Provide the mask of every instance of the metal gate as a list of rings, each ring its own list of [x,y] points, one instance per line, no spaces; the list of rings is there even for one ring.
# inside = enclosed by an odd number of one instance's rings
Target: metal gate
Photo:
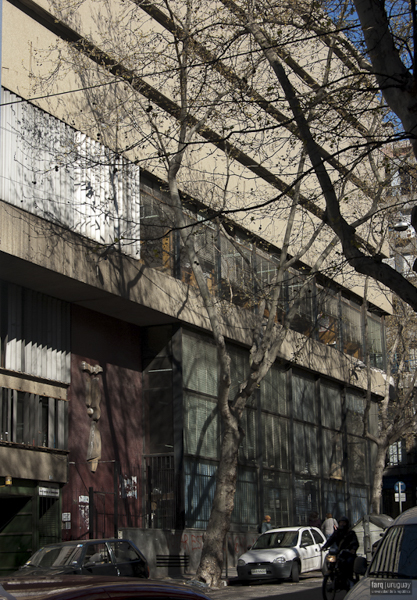
[[[146,492],[147,514],[147,526],[151,528],[166,529],[174,529],[178,527],[177,511],[178,501],[178,486],[174,469],[174,459],[173,455],[155,455],[145,457],[146,465]]]

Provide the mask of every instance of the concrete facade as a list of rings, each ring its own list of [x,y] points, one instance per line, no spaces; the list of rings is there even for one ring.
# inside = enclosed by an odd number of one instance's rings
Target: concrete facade
[[[166,185],[160,166],[137,167],[132,151],[116,157],[114,143],[97,141],[98,128],[86,129],[90,114],[76,92],[63,101],[59,94],[80,88],[79,74],[69,71],[49,97],[33,101],[32,82],[49,72],[36,53],[51,48],[52,64],[59,51],[90,29],[94,39],[94,9],[86,3],[79,15],[57,16],[47,2],[4,1],[3,92],[2,147],[0,215],[1,402],[0,477],[12,476],[14,485],[0,489],[0,557],[7,555],[12,532],[25,540],[4,564],[4,572],[11,572],[39,546],[50,541],[124,535],[136,541],[149,560],[153,577],[196,568],[214,491],[221,425],[217,409],[218,365],[208,315],[175,231],[166,225],[151,236],[145,220],[168,214]],[[377,427],[377,403],[385,387],[383,319],[389,310],[389,299],[377,289],[371,291],[371,312],[362,305],[363,280],[349,272],[340,272],[334,280],[326,276],[311,282],[312,301],[299,309],[299,325],[286,332],[276,319],[283,338],[275,365],[248,403],[244,418],[247,434],[240,452],[236,501],[225,557],[230,566],[256,535],[256,524],[268,510],[276,525],[305,523],[311,511],[348,513],[353,518],[366,511],[372,477],[373,448],[361,437],[367,376],[363,368],[365,319],[375,325],[374,367],[370,374],[373,399],[369,420],[370,429]],[[248,370],[248,353],[257,319],[253,307],[237,300],[243,268],[227,237],[213,225],[213,240],[200,253],[208,265],[206,273],[221,316],[221,328],[233,360],[233,387]],[[272,274],[278,263],[285,217],[268,219],[262,215],[260,228],[245,217],[232,227],[243,254]],[[259,195],[275,193],[282,183],[265,167],[255,169],[243,151],[233,172],[238,206],[251,196],[244,186],[248,174],[257,182]],[[186,216],[199,222],[204,195],[192,179],[183,182]],[[82,164],[44,147],[78,139],[77,151],[93,163],[105,155],[108,165]],[[204,158],[209,173],[222,179],[225,174],[222,149],[199,149],[197,163]],[[119,214],[125,236],[130,206],[138,211],[131,249],[116,234]],[[307,264],[297,264],[286,283],[285,294],[301,278]],[[322,311],[328,292],[332,307],[325,316]],[[31,504],[30,534],[24,533]],[[151,101],[162,103],[160,89]],[[140,160],[151,150],[140,148]],[[116,12],[123,7],[116,2],[110,4]],[[117,169],[129,174],[116,179]],[[110,182],[118,189],[112,197]],[[167,110],[167,123],[175,111]]]

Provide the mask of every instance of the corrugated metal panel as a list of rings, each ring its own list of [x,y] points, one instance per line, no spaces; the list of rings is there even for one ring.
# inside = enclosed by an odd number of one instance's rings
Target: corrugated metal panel
[[[20,287],[12,284],[7,284],[7,306],[2,306],[2,311],[7,313],[7,331],[3,332],[5,352],[5,368],[49,379],[70,383],[70,305],[53,298]]]
[[[7,202],[53,222],[61,224],[101,244],[114,245],[128,255],[139,258],[140,254],[140,185],[139,168],[105,147],[9,92],[2,88],[2,113],[0,143],[1,152],[0,163],[0,197]]]

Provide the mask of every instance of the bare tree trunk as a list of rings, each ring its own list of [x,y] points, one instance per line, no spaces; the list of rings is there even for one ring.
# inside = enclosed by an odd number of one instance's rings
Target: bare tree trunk
[[[233,510],[236,486],[238,449],[241,442],[242,436],[237,425],[237,421],[233,418],[227,423],[223,422],[226,428],[223,437],[221,448],[221,454],[216,479],[216,491],[209,521],[204,537],[204,544],[201,558],[197,573],[197,578],[204,581],[209,585],[215,587],[219,585],[221,578],[223,561],[224,541],[230,526],[231,515]]]
[[[375,463],[374,468],[374,476],[371,497],[371,512],[374,514],[380,514],[380,508],[382,488],[383,478],[383,474],[385,467],[385,462],[387,450],[387,443],[377,444],[377,454]]]

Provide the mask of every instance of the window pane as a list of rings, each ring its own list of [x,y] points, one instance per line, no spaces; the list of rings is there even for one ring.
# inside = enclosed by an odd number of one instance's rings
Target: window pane
[[[185,517],[186,523],[186,527],[192,527],[204,529],[207,527],[213,501],[216,484],[216,480],[215,476],[216,470],[216,465],[212,463],[204,462],[191,459],[185,459],[184,465],[185,487],[185,509],[186,513]]]
[[[241,423],[243,431],[245,432],[242,443],[239,449],[239,458],[243,460],[256,461],[256,437],[257,424],[256,417],[257,413],[254,409],[246,408],[242,415]]]
[[[288,440],[289,432],[289,421],[281,417],[271,415],[262,412],[262,442],[263,462],[265,466],[273,468],[289,469],[289,464]]]
[[[374,317],[368,316],[368,349],[370,360],[371,366],[382,369],[384,368],[383,353],[383,332],[381,320]]]
[[[352,436],[348,436],[348,454],[349,476],[350,480],[359,483],[365,483],[367,479],[366,444],[364,440],[360,438]]]
[[[313,512],[319,512],[319,487],[318,482],[312,479],[302,479],[300,478],[295,480],[295,511],[296,525],[306,525],[309,519],[309,515]]]
[[[334,432],[326,430],[323,430],[323,474],[325,477],[342,479],[343,473],[342,467],[343,461],[343,455],[342,434],[339,432]]]
[[[365,407],[365,400],[362,396],[349,392],[346,395],[346,427],[348,433],[352,433],[358,435],[362,435],[363,429],[363,418]]]
[[[314,282],[310,281],[308,285],[304,286],[306,279],[299,274],[294,273],[289,273],[286,284],[287,288],[289,309],[295,306],[295,314],[291,317],[290,328],[307,336],[311,334],[315,320],[314,316],[313,303],[315,293]]]
[[[264,496],[264,512],[270,515],[272,524],[277,527],[289,525],[290,489],[289,475],[285,474],[281,474],[273,471],[264,470],[263,478]]]
[[[292,381],[293,394],[292,392],[293,404],[294,418],[317,424],[318,422],[318,418],[315,399],[315,382],[312,378],[294,373]]]
[[[340,429],[342,425],[342,406],[341,391],[339,387],[335,385],[332,385],[322,380],[320,386],[321,412],[321,417],[322,425],[334,429]]]
[[[353,356],[359,359],[363,359],[362,336],[360,305],[350,306],[344,298],[342,301],[342,325],[343,351],[347,354]]]
[[[350,494],[351,516],[352,516],[351,522],[353,524],[359,520],[363,515],[367,514],[368,506],[368,493],[367,488],[363,487],[354,486],[350,486],[349,492]]]
[[[16,405],[16,436],[14,441],[17,443],[24,443],[24,410],[25,394],[21,392],[18,392],[15,407]]]
[[[339,336],[339,304],[338,299],[330,296],[327,290],[321,289],[318,296],[317,305],[318,338],[321,342],[338,348]]]
[[[214,458],[218,458],[219,436],[219,421],[217,405],[215,401],[190,393],[184,393],[184,449],[186,453]]]
[[[286,382],[286,373],[276,365],[273,365],[267,374],[261,382],[261,405],[263,410],[281,414],[288,415],[287,389]]]
[[[325,503],[323,513],[330,512],[335,518],[346,513],[345,502],[345,489],[344,491],[345,481],[337,481],[333,480],[329,481],[324,480],[323,483],[324,497]]]
[[[204,340],[184,333],[183,340],[183,371],[184,387],[211,395],[217,397],[218,386],[217,363],[217,351],[215,345]]]
[[[257,525],[257,499],[258,495],[257,488],[257,477],[256,470],[243,467],[239,467],[238,470],[237,482],[234,509],[232,515],[232,522],[237,524],[252,525]]]
[[[302,474],[317,475],[318,473],[318,456],[317,433],[317,429],[309,425],[295,422],[294,425],[294,446],[295,468],[298,473]]]

